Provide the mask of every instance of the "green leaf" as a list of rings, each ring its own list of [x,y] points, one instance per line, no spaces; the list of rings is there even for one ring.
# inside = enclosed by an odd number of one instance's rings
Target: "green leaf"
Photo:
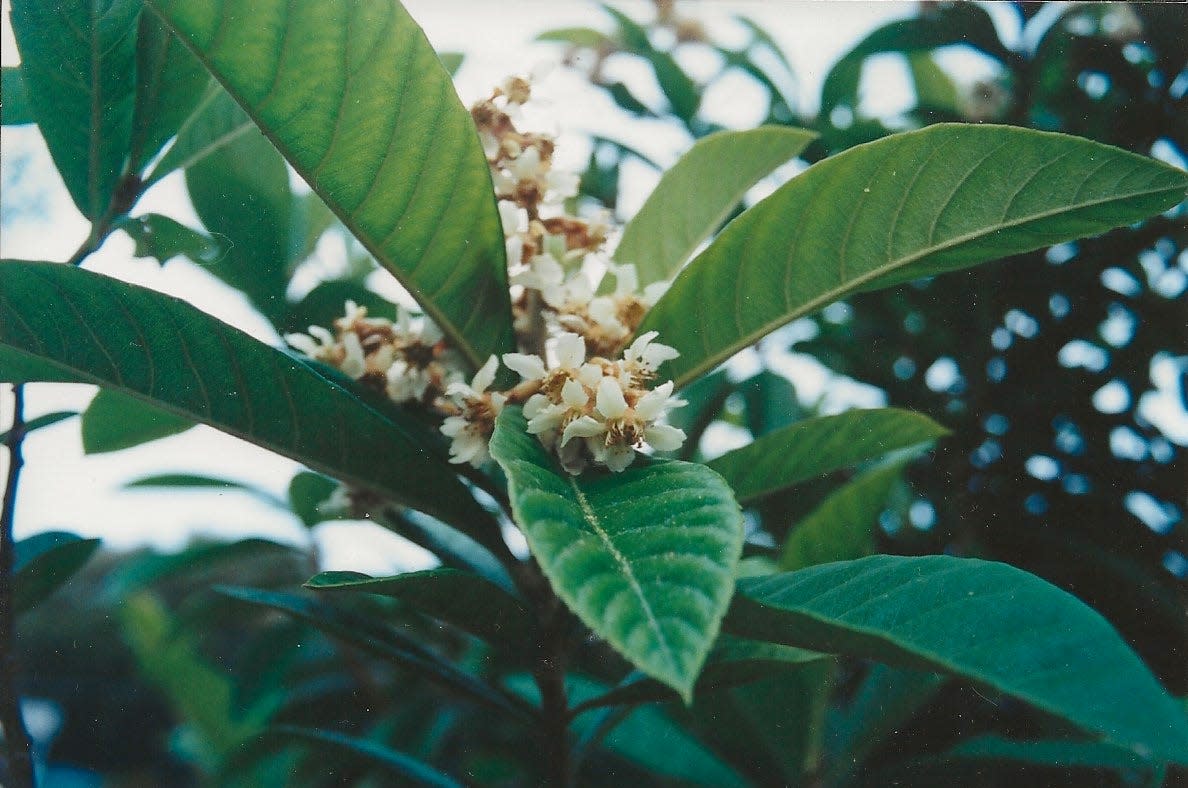
[[[720,635],[697,680],[694,694],[699,699],[712,692],[732,688],[785,672],[827,657],[818,653],[776,644],[733,638],[727,635]],[[575,714],[590,709],[614,705],[672,701],[680,699],[668,686],[638,673],[606,693],[584,702],[573,710]]]
[[[695,380],[681,392],[681,399],[686,400],[686,405],[671,412],[667,418],[669,424],[683,430],[687,434],[687,439],[676,455],[681,459],[690,459],[697,454],[702,436],[707,428],[720,413],[727,399],[734,389],[734,385],[723,369]]]
[[[282,158],[264,136],[253,130],[214,150],[186,171],[187,190],[196,212],[207,230],[227,247],[227,253],[205,263],[204,267],[229,285],[243,292],[262,314],[274,323],[282,320],[288,309],[285,293],[289,282],[290,242],[293,220],[293,197],[290,190],[288,170]]]
[[[81,431],[84,454],[94,454],[122,450],[183,432],[194,426],[194,421],[148,404],[141,400],[115,390],[103,389],[96,394],[82,415]]]
[[[0,349],[13,357],[52,367],[63,379],[109,386],[187,419],[203,422],[359,486],[369,488],[471,530],[478,540],[499,538],[497,526],[458,480],[447,462],[422,446],[420,425],[395,421],[395,414],[381,414],[298,359],[268,347],[178,299],[80,269],[48,263],[0,262]]]
[[[218,85],[212,84],[201,98],[195,110],[187,117],[178,130],[176,138],[145,180],[149,186],[175,170],[185,170],[234,141],[244,134],[256,130],[255,125],[239,105]]]
[[[52,4],[34,0],[14,0],[10,17],[21,58],[21,67],[29,102],[55,164],[72,198],[82,214],[93,221],[104,214],[111,203],[129,153],[136,86],[136,26],[141,4],[135,0],[64,0]]]
[[[33,607],[54,592],[84,565],[99,547],[100,539],[86,539],[67,532],[51,531],[37,534],[19,541],[15,546],[13,558],[13,576],[14,590],[12,600],[13,609],[18,615]]]
[[[558,595],[593,630],[647,674],[671,686],[688,702],[697,676],[709,652],[731,594],[733,574],[742,547],[741,513],[721,478],[701,465],[672,461],[641,463],[619,474],[587,474],[576,478],[559,471],[536,438],[528,434],[521,410],[509,406],[499,416],[489,449],[507,476],[513,512],[533,554]]]
[[[670,53],[656,49],[650,42],[647,30],[623,13],[608,5],[602,3],[602,7],[618,24],[618,39],[627,50],[644,58],[651,66],[658,85],[668,101],[673,114],[688,125],[697,111],[700,101],[700,93],[695,83],[681,68]]]
[[[338,486],[336,482],[321,474],[305,471],[296,474],[290,482],[288,493],[289,507],[305,526],[311,527],[330,518],[318,509],[328,499]]]
[[[356,281],[332,280],[318,284],[296,304],[290,304],[283,326],[286,332],[306,332],[310,326],[329,326],[333,320],[343,316],[345,301],[351,300],[367,308],[369,317],[378,317],[395,320],[397,316],[396,308],[390,301],[368,289],[365,285]]]
[[[117,600],[177,575],[200,577],[202,573],[211,573],[226,565],[263,566],[294,554],[294,549],[290,546],[259,538],[250,538],[229,542],[200,543],[177,552],[144,554],[122,562],[106,577],[106,594]]]
[[[626,226],[615,254],[616,261],[635,264],[642,285],[669,279],[676,273],[700,244],[714,233],[742,199],[747,190],[777,167],[800,153],[816,136],[814,132],[786,127],[766,126],[746,131],[721,131],[699,140],[665,173],[640,210]]]
[[[918,108],[943,111],[956,114],[961,110],[961,104],[957,86],[945,71],[941,68],[930,54],[925,52],[911,52],[906,57],[916,96],[916,104]]]
[[[557,42],[569,44],[574,46],[595,49],[611,46],[611,40],[605,33],[588,27],[570,27],[550,30],[537,35],[535,40],[545,42]]]
[[[1053,766],[1063,768],[1103,768],[1121,771],[1148,771],[1152,767],[1149,762],[1129,751],[1100,742],[1061,740],[1018,741],[986,734],[963,741],[940,757],[945,760],[972,759],[987,759]]]
[[[1028,573],[1003,564],[944,556],[909,557],[874,556],[858,560],[823,565],[789,573],[740,581],[734,604],[724,626],[736,635],[822,651],[865,657],[898,666],[953,674],[1024,701],[1148,757],[1188,764],[1188,718],[1106,620],[1073,596]]]
[[[757,438],[778,429],[786,427],[803,418],[804,410],[801,406],[795,387],[784,375],[765,369],[737,385],[745,406],[746,427]]]
[[[402,6],[389,0],[335,0],[294,4],[273,0],[232,8],[224,3],[195,4],[186,0],[148,0],[146,4],[163,17],[261,127],[291,164],[383,266],[396,275],[465,356],[478,367],[490,354],[514,349],[502,235],[486,161],[468,111],[460,104],[450,76],[423,34]]]
[[[880,288],[1102,232],[1150,216],[1180,203],[1188,186],[1188,175],[1161,162],[1083,139],[1019,128],[987,125],[941,124],[862,145],[817,163],[736,219],[682,273],[646,316],[638,333],[653,330],[683,354],[665,367],[679,387],[785,323],[859,290]]]
[[[465,54],[461,52],[439,52],[438,56],[442,64],[451,76],[455,76],[463,63],[465,58]]]
[[[27,434],[35,430],[52,425],[80,414],[76,411],[55,411],[26,421],[24,425],[24,432]],[[10,429],[0,433],[0,445],[7,443],[10,433]]]
[[[184,256],[200,264],[214,266],[225,257],[229,247],[220,240],[188,227],[167,216],[156,214],[147,214],[135,217],[129,217],[115,223],[113,228],[123,230],[135,243],[133,255],[137,257],[152,257],[163,263],[177,256]]]
[[[444,566],[473,572],[507,591],[513,591],[515,586],[506,568],[496,559],[491,546],[484,546],[473,538],[431,517],[409,509],[399,511],[394,507],[385,507],[380,513],[373,513],[372,521],[434,554]]]
[[[831,494],[812,512],[793,529],[784,546],[780,560],[780,570],[790,571],[825,563],[861,558],[875,552],[874,534],[879,514],[886,508],[889,494],[902,475],[903,463],[892,463],[863,473]]]
[[[0,75],[0,125],[9,126],[21,125],[34,123],[35,119],[28,98],[23,75],[20,66],[4,66]]]
[[[355,763],[378,767],[399,780],[399,785],[420,786],[430,786],[434,788],[461,788],[463,784],[412,757],[384,746],[377,742],[332,731],[298,727],[289,725],[278,725],[269,728],[262,735],[271,738],[279,738],[301,742],[319,749],[353,756]]]
[[[766,435],[739,449],[731,451],[710,462],[709,466],[725,478],[734,490],[737,498],[745,505],[804,481],[884,455],[892,451],[928,444],[949,433],[946,429],[925,416],[910,411],[888,408],[854,411],[802,421]]]
[[[164,27],[156,16],[150,13],[141,13],[139,20],[136,55],[136,96],[133,117],[130,156],[132,169],[137,170],[157,155],[168,141],[176,135],[183,122],[193,113],[211,82],[210,75],[196,58]]]
[[[510,644],[519,649],[530,643],[533,621],[528,611],[521,602],[500,587],[476,574],[449,568],[440,568],[377,578],[355,572],[333,571],[320,573],[309,580],[304,587],[319,591],[344,591],[377,594],[401,600],[417,611],[455,626],[495,645]]]
[[[139,489],[166,488],[170,489],[187,488],[194,490],[233,491],[245,493],[273,507],[288,510],[287,502],[262,489],[234,480],[192,474],[169,473],[146,476],[123,484],[125,489]]]

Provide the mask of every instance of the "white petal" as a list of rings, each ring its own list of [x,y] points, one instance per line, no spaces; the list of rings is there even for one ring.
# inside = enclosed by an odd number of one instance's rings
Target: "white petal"
[[[555,200],[565,199],[574,196],[577,192],[581,181],[577,174],[559,171],[551,171],[546,177],[546,186],[551,198]]]
[[[476,373],[472,381],[471,386],[476,393],[483,393],[493,382],[499,365],[499,361],[496,355],[492,354],[480,369]]]
[[[624,353],[624,358],[631,360],[637,360],[641,359],[643,354],[650,342],[659,335],[659,331],[650,331],[636,338]]]
[[[676,349],[669,346],[657,343],[650,343],[644,351],[642,360],[644,364],[653,369],[658,368],[663,362],[677,358],[680,354]]]
[[[622,295],[635,293],[638,288],[639,283],[638,276],[635,266],[631,264],[615,265],[613,270],[616,277],[616,285],[615,290],[616,294]]]
[[[661,416],[666,409],[668,394],[671,390],[671,385],[666,393],[659,388],[648,392],[639,399],[635,407],[635,412],[638,417],[646,421],[651,421]]]
[[[445,435],[452,438],[458,435],[468,424],[465,418],[458,416],[450,416],[445,419],[440,427],[440,431]]]
[[[634,460],[636,453],[632,447],[617,444],[607,447],[603,460],[607,467],[613,472],[620,472],[626,469]]]
[[[340,369],[346,374],[354,378],[362,377],[366,369],[364,353],[358,335],[353,332],[348,332],[343,335],[343,346],[346,352],[345,358],[340,365]]]
[[[574,437],[590,438],[606,432],[606,425],[589,416],[582,416],[570,422],[565,428],[559,445],[564,446]]]
[[[525,418],[530,420],[536,417],[544,408],[548,407],[550,403],[548,399],[545,395],[537,393],[532,395],[525,403],[523,409],[523,414]]]
[[[570,301],[580,304],[587,304],[594,296],[594,291],[588,279],[580,272],[580,271],[575,273],[565,285],[567,296]]]
[[[517,373],[525,380],[537,380],[543,378],[546,373],[545,365],[541,358],[535,355],[516,353],[507,353],[502,356],[503,362],[508,368]]]
[[[308,335],[296,333],[284,334],[284,341],[300,352],[311,357],[316,356],[321,347]]]
[[[610,325],[617,324],[618,322],[615,306],[611,298],[604,296],[594,298],[590,302],[588,308],[589,315],[597,322],[604,325]]]
[[[469,385],[461,381],[456,381],[450,383],[447,387],[445,392],[447,396],[464,398],[469,397],[475,397],[478,393]]]
[[[582,365],[585,360],[585,343],[582,337],[577,334],[566,332],[558,336],[555,347],[559,368],[566,369],[575,369]]]
[[[541,411],[534,417],[527,422],[527,433],[538,435],[545,432],[556,429],[560,426],[565,410],[564,408],[556,405],[550,405]]]
[[[528,147],[515,161],[511,163],[510,169],[515,176],[520,180],[535,178],[541,170],[541,163],[540,154],[536,147]]]
[[[525,225],[526,223],[526,212],[512,201],[499,201],[498,206],[503,232],[505,237],[509,237],[520,231],[521,227],[521,216],[523,215]]]
[[[424,344],[432,346],[444,338],[444,333],[438,325],[427,317],[422,320],[420,332],[421,338]]]
[[[655,304],[659,299],[668,289],[671,283],[667,281],[654,282],[644,287],[643,292],[643,300],[650,305]]]
[[[509,268],[521,265],[523,261],[523,238],[518,235],[507,237],[505,244],[507,258],[507,264]]]
[[[500,393],[490,393],[490,401],[491,409],[497,417],[501,412],[507,400],[507,396]]]
[[[684,430],[665,424],[656,424],[646,428],[644,436],[646,442],[658,451],[671,451],[681,447],[686,437]]]
[[[615,378],[605,377],[600,381],[597,391],[596,403],[598,411],[606,418],[611,419],[619,418],[626,414],[628,407],[621,387]]]
[[[564,280],[564,270],[560,263],[552,255],[542,254],[533,258],[530,264],[533,270],[539,277],[542,283],[546,285],[560,285]]]
[[[308,332],[314,339],[325,345],[329,345],[334,343],[334,337],[329,330],[321,326],[310,326]]]
[[[563,386],[561,392],[562,401],[571,408],[582,408],[588,403],[589,399],[584,387],[581,383],[573,379],[569,379]]]
[[[591,363],[585,363],[579,369],[577,375],[577,379],[584,385],[591,388],[596,388],[604,376],[602,368],[599,365]]]

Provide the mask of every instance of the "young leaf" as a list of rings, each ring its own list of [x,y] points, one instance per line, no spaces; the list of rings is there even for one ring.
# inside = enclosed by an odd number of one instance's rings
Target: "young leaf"
[[[195,426],[194,421],[152,406],[143,401],[114,390],[103,389],[96,394],[82,415],[81,432],[84,454],[95,454],[122,450],[183,432]]]
[[[676,689],[686,701],[713,642],[732,590],[733,571],[742,550],[742,514],[722,479],[701,465],[672,461],[641,464],[618,474],[589,474],[576,478],[559,471],[537,439],[526,432],[526,421],[518,408],[508,407],[498,418],[490,452],[507,476],[513,512],[531,550],[558,595],[592,629],[647,674]]]
[[[334,731],[312,729],[288,725],[277,725],[267,729],[261,736],[293,740],[321,749],[354,756],[356,761],[379,767],[394,778],[398,778],[400,785],[417,786],[427,786],[431,788],[462,788],[462,784],[422,762],[403,753],[390,749],[375,741],[348,736]]]
[[[424,428],[395,421],[393,414],[381,414],[294,357],[268,347],[178,299],[81,269],[51,263],[6,261],[0,264],[0,351],[20,364],[51,369],[55,380],[92,383],[116,389],[182,417],[210,425],[358,485],[376,490],[481,535],[487,529],[497,538],[497,525],[469,494],[444,459],[431,454],[414,435]]]
[[[874,552],[874,533],[879,515],[885,506],[892,488],[902,475],[903,463],[893,463],[866,472],[832,493],[807,517],[795,526],[785,543],[780,559],[780,569],[791,571],[819,564],[861,558]]]
[[[218,84],[211,84],[200,100],[195,110],[187,117],[178,130],[176,138],[145,180],[147,185],[154,184],[166,175],[177,170],[185,170],[239,138],[243,134],[256,130],[256,126],[239,105]]]
[[[54,161],[75,204],[84,216],[94,221],[108,210],[129,153],[136,79],[136,25],[141,8],[138,0],[64,0],[50,4],[37,0],[13,0],[11,14],[13,30],[21,56],[21,68],[29,102]]]
[[[20,66],[4,66],[0,75],[0,125],[9,126],[22,125],[34,123],[35,119],[28,98],[23,75]]]
[[[332,571],[320,573],[306,582],[305,587],[318,591],[341,591],[377,594],[398,599],[424,614],[455,626],[495,645],[508,644],[519,650],[531,642],[532,618],[522,603],[500,587],[475,574],[454,569],[440,568],[377,578],[355,572]]]
[[[169,217],[158,214],[147,214],[116,221],[114,228],[122,230],[135,242],[134,257],[152,257],[163,263],[177,256],[184,256],[199,264],[214,266],[225,257],[228,251],[228,244],[224,241],[190,228]]]
[[[892,451],[930,443],[948,434],[947,430],[921,414],[903,410],[888,408],[854,411],[802,421],[768,434],[741,448],[727,453],[709,463],[709,467],[724,477],[734,490],[737,498],[745,505],[809,479],[882,456]]]
[[[1076,137],[1004,126],[941,124],[864,144],[816,164],[736,219],[680,275],[647,315],[638,333],[655,330],[682,354],[666,368],[680,387],[776,328],[858,290],[886,287],[1100,232],[1145,218],[1178,204],[1188,188],[1188,174],[1155,160]]]
[[[796,572],[740,581],[736,600],[724,625],[733,634],[827,652],[861,656],[894,665],[953,674],[1020,699],[1151,758],[1188,763],[1188,717],[1104,619],[1073,596],[1028,573],[1003,564],[944,556],[911,557],[874,556],[860,560],[821,565]]]
[[[188,488],[193,490],[234,491],[245,493],[269,505],[284,510],[288,510],[287,502],[262,489],[234,480],[191,474],[171,473],[146,476],[123,484],[125,489],[169,489]]]
[[[136,170],[156,156],[167,142],[176,135],[183,122],[194,112],[211,80],[210,75],[196,58],[164,27],[156,16],[150,13],[141,13],[139,21],[136,51],[136,93],[130,149],[131,167]]]
[[[666,172],[637,214],[626,226],[615,254],[616,261],[635,264],[642,285],[665,280],[672,277],[701,243],[715,232],[740,201],[747,190],[778,166],[800,153],[816,136],[814,132],[786,127],[767,126],[743,131],[722,131],[699,140]]]
[[[33,418],[24,423],[23,427],[25,434],[57,423],[80,414],[76,411],[56,411]],[[6,444],[9,437],[10,430],[6,430],[0,433],[0,445]]]
[[[270,0],[232,9],[223,3],[196,4],[183,0],[148,0],[147,4],[183,39],[264,131],[293,166],[383,266],[396,275],[465,356],[478,367],[492,353],[514,349],[502,236],[486,160],[469,114],[459,101],[450,76],[420,29],[400,4],[386,0],[334,0],[294,4]]]
[[[22,540],[16,544],[13,559],[14,592],[12,600],[13,610],[19,614],[31,608],[54,592],[87,562],[100,545],[100,539],[85,539],[67,532],[52,531],[40,533]]]

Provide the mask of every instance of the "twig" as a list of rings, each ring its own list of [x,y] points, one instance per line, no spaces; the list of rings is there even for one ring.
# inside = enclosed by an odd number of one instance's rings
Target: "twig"
[[[7,436],[9,466],[0,517],[0,722],[3,726],[6,744],[9,776],[15,788],[35,785],[30,739],[21,714],[19,696],[16,689],[16,677],[14,583],[13,575],[15,546],[13,531],[16,497],[23,461],[22,446],[25,435],[24,407],[24,393],[22,384],[13,384],[13,413],[12,424]]]

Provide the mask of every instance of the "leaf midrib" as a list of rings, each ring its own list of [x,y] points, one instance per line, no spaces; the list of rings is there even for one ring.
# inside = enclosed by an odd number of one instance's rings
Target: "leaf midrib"
[[[898,260],[892,260],[859,276],[853,278],[803,304],[799,308],[783,313],[725,348],[703,360],[677,378],[675,384],[678,389],[687,385],[693,380],[743,348],[747,347],[770,332],[801,316],[831,303],[846,293],[895,270],[912,264],[933,254],[944,251],[1002,230],[1009,229],[1062,214],[1142,197],[1177,191],[1178,187],[1170,186],[1161,188],[1130,192],[1037,213],[1008,222],[1003,222],[954,237],[942,243],[933,245]],[[691,270],[697,263],[696,259],[684,270]]]

